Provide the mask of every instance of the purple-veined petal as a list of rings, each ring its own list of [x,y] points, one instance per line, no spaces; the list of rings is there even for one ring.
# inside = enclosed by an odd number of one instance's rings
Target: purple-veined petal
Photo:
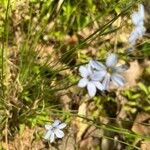
[[[94,84],[91,82],[90,81],[87,85],[87,88],[89,96],[91,97],[95,96],[96,92],[96,88]]]
[[[66,127],[67,124],[63,123],[62,123],[56,127],[59,129],[62,129]]]
[[[94,81],[101,81],[104,77],[106,73],[106,71],[104,70],[100,71],[94,71],[92,75],[91,73],[91,80]]]
[[[50,143],[53,143],[55,139],[55,136],[53,131],[50,137]]]
[[[104,90],[108,90],[110,82],[110,75],[111,74],[107,73],[102,83],[102,84],[104,88]]]
[[[99,82],[93,82],[97,89],[100,89],[98,90],[103,91],[104,89],[103,85]]]
[[[52,125],[53,127],[57,127],[61,122],[60,120],[55,120],[53,124]]]
[[[56,136],[56,137],[60,138],[64,137],[64,132],[59,129],[55,129],[54,132]]]
[[[118,85],[118,86],[122,86],[126,83],[125,82],[124,78],[120,75],[116,73],[112,74],[111,78],[112,82]]]
[[[117,63],[118,59],[116,54],[112,53],[110,54],[109,54],[106,60],[106,63],[107,67],[114,67]]]
[[[53,130],[48,130],[45,135],[44,138],[46,140],[48,140],[53,132],[51,131]]]
[[[52,126],[47,124],[45,126],[46,130],[51,130],[52,128]]]
[[[80,65],[79,70],[81,77],[86,78],[89,74],[87,67],[83,66],[81,66]]]
[[[102,63],[95,60],[90,60],[89,64],[90,64],[92,68],[98,70],[98,71],[105,70],[106,70],[106,68]]]
[[[82,87],[81,88],[86,86],[88,82],[88,79],[84,78],[80,79],[78,83],[78,87]]]

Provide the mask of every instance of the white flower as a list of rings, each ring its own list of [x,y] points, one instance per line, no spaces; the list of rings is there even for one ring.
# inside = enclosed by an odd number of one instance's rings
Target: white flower
[[[132,21],[135,27],[133,31],[131,33],[129,37],[129,41],[128,39],[129,44],[133,45],[135,44],[137,39],[141,37],[145,34],[144,19],[144,6],[141,4],[140,3],[138,11],[133,13],[131,16]]]
[[[47,131],[47,132],[44,137],[44,139],[49,140],[50,140],[50,143],[53,143],[55,139],[55,135],[57,138],[61,138],[64,137],[64,132],[60,130],[66,127],[66,124],[65,123],[61,123],[61,121],[59,120],[55,120],[53,124],[51,125],[46,124],[45,127]]]
[[[83,87],[82,88],[87,86],[88,93],[90,97],[91,97],[95,96],[96,92],[96,89],[103,90],[104,90],[104,89],[101,83],[99,82],[102,78],[101,73],[92,69],[90,64],[85,65],[87,66],[80,66],[79,69],[80,74],[82,78],[80,80],[78,84],[79,87]]]
[[[101,78],[103,78],[102,83],[103,86],[105,90],[108,90],[110,82],[111,81],[115,84],[119,86],[123,86],[125,82],[124,78],[119,74],[123,72],[127,69],[125,66],[126,65],[121,65],[117,66],[118,58],[117,60],[117,55],[112,53],[107,57],[106,61],[106,65],[104,65],[101,63],[97,61],[93,60],[90,63],[90,65],[100,73],[101,73]]]

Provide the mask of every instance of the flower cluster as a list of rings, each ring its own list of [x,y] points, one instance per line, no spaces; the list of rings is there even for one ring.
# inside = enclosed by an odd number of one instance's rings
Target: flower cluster
[[[138,11],[133,13],[131,16],[132,21],[134,25],[135,26],[133,31],[131,32],[128,42],[130,43],[128,44],[135,45],[137,39],[141,37],[145,34],[144,19],[144,6],[141,4],[140,3]]]
[[[119,86],[123,86],[125,82],[124,78],[119,74],[123,72],[127,69],[125,66],[126,65],[117,65],[118,59],[116,54],[112,53],[107,57],[105,65],[100,62],[95,60],[91,60],[88,64],[84,66],[80,66],[79,69],[80,74],[82,78],[79,81],[78,86],[82,88],[85,87],[87,87],[88,93],[90,97],[92,97],[96,95],[96,91],[97,89],[101,91],[108,90],[110,82],[112,81],[115,85]]]
[[[125,82],[124,78],[121,74],[128,69],[125,65],[119,65],[118,62],[118,58],[116,54],[112,53],[111,54],[110,53],[106,59],[106,60],[105,64],[102,63],[96,60],[90,60],[88,64],[79,67],[79,70],[81,78],[78,83],[78,87],[84,88],[85,86],[87,89],[88,93],[90,97],[94,97],[96,94],[97,90],[102,91],[108,90],[111,82],[115,85],[119,87],[124,86]],[[138,11],[133,13],[131,17],[132,17],[132,21],[135,27],[131,34],[129,38],[129,42],[132,46],[133,45],[135,44],[137,39],[145,34],[144,19],[144,7],[141,3],[138,10]],[[66,127],[66,124],[61,122],[60,120],[55,120],[51,125],[47,124],[46,123],[45,127],[47,131],[44,137],[45,140],[49,140],[52,144],[55,140],[55,138],[63,138],[65,133],[61,130]]]
[[[45,127],[47,131],[47,132],[44,137],[45,140],[50,140],[50,143],[53,143],[54,142],[56,137],[59,138],[63,138],[64,137],[64,133],[61,129],[65,128],[66,126],[66,124],[65,123],[61,123],[61,121],[59,120],[55,120],[53,124],[50,125],[46,124]]]

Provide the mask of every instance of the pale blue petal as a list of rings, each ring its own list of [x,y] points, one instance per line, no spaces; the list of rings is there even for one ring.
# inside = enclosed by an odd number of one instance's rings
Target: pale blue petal
[[[89,81],[85,78],[83,78],[79,80],[78,87],[82,87],[81,88],[86,86],[88,82]]]
[[[53,132],[51,131],[53,130],[48,130],[45,135],[44,138],[44,139],[48,140]]]
[[[103,91],[104,89],[103,85],[99,82],[93,82],[97,89],[100,89],[98,90]]]
[[[138,12],[134,12],[131,16],[132,21],[135,26],[137,26],[141,19]]]
[[[131,16],[132,21],[135,26],[141,26],[142,25],[143,27],[144,23],[144,7],[141,3],[139,6],[138,12],[134,12]]]
[[[91,97],[95,96],[96,92],[96,88],[94,84],[91,82],[90,81],[87,85],[87,88],[89,96]]]
[[[104,70],[100,71],[94,71],[92,75],[91,74],[91,79],[94,81],[101,81],[104,77],[106,73],[106,71]]]
[[[144,20],[141,20],[136,27],[144,27]]]
[[[106,60],[106,66],[109,67],[114,67],[117,63],[118,59],[116,54],[112,53],[110,54],[109,54]]]
[[[50,143],[53,143],[55,139],[55,136],[53,131],[50,137]]]
[[[90,64],[87,64],[86,67],[87,67],[88,75],[92,74],[93,73],[93,69],[92,69]]]
[[[128,41],[130,45],[131,44],[134,45],[135,44],[137,39],[141,37],[145,34],[145,30],[144,26],[137,26],[132,33],[131,33]]]
[[[138,38],[138,34],[136,30],[135,30],[133,31],[132,31],[130,35],[128,40],[129,44],[134,45],[135,45],[136,41]]]
[[[61,122],[60,120],[55,120],[53,124],[52,125],[53,127],[57,127]]]
[[[52,129],[52,126],[47,124],[45,126],[46,130],[48,130]]]
[[[56,137],[60,138],[64,137],[64,132],[59,129],[55,129],[54,132],[56,136]]]
[[[102,83],[102,84],[104,88],[104,90],[108,90],[110,82],[110,74],[107,73],[107,74],[104,79]]]
[[[56,127],[59,129],[62,129],[66,127],[67,124],[63,123],[62,123]]]
[[[135,30],[137,33],[139,37],[141,37],[145,34],[145,30],[144,26],[137,26]]]
[[[79,70],[81,77],[86,78],[89,74],[87,67],[83,66],[81,66],[80,65]]]
[[[100,70],[106,70],[106,68],[102,63],[95,60],[91,60],[89,64],[90,64],[93,69]]]
[[[144,7],[141,3],[139,6],[139,12],[140,18],[144,20]]]
[[[144,24],[144,7],[141,3],[139,6],[138,12],[134,12],[131,16],[132,21],[133,23],[136,27],[139,26],[143,26]]]
[[[113,82],[114,83],[118,85],[119,86],[123,86],[125,84],[125,80],[124,79],[121,75],[114,73],[113,75],[112,73],[111,79]]]

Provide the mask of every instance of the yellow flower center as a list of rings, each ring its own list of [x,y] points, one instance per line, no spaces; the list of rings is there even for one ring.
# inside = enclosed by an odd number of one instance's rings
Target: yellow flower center
[[[113,70],[112,68],[108,67],[107,70],[108,73],[112,74]]]

